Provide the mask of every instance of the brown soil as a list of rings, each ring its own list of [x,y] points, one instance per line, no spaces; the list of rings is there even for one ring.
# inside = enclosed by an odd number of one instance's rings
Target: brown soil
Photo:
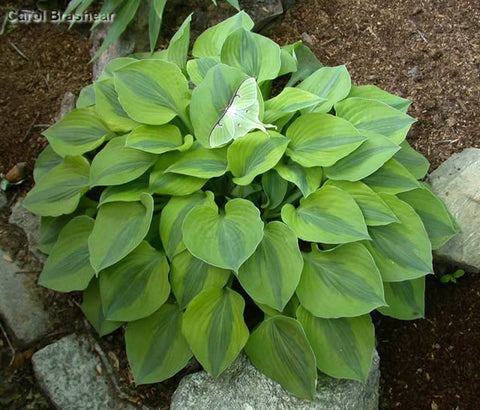
[[[281,25],[268,34],[282,45],[303,39],[325,65],[347,64],[354,84],[374,84],[414,101],[410,113],[419,120],[407,137],[436,167],[452,153],[467,147],[480,146],[478,127],[479,117],[480,77],[480,6],[473,0],[389,0],[297,0],[297,4],[286,14]],[[375,315],[382,372],[382,388],[381,407],[385,409],[473,409],[480,398],[479,358],[480,354],[480,276],[466,275],[455,285],[443,285],[434,277],[428,279],[426,320],[403,322]],[[43,24],[19,27],[0,38],[0,117],[3,127],[0,136],[0,172],[6,172],[16,163],[27,162],[30,179],[25,186],[10,190],[9,199],[22,194],[31,184],[31,172],[35,159],[45,144],[39,125],[53,123],[65,91],[77,92],[91,81],[87,40],[76,31],[65,32],[61,28]],[[46,304],[55,311],[62,323],[57,332],[38,345],[23,351],[16,346],[16,362],[9,368],[11,354],[6,337],[0,332],[0,408],[15,409],[25,408],[46,409],[52,407],[35,385],[29,356],[42,345],[73,330],[86,332],[85,323],[77,307],[79,296],[46,292]],[[102,347],[114,366],[122,389],[135,402],[159,408],[168,408],[170,397],[182,376],[197,369],[195,363],[170,381],[154,385],[135,387],[126,361],[122,329],[101,340]],[[179,1],[180,6],[167,5],[163,32],[170,36],[193,7],[202,12],[194,16],[193,34],[233,12],[221,2],[219,9],[204,5],[207,0],[196,0],[192,3]],[[0,214],[0,246],[9,250],[12,257],[29,266],[30,257],[22,233],[6,223],[9,209]],[[15,52],[12,43],[28,57],[28,61]]]

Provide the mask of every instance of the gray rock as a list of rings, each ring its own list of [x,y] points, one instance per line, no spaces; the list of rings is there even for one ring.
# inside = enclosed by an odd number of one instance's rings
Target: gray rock
[[[58,121],[75,108],[76,98],[75,94],[69,91],[67,91],[64,95],[61,103],[60,110],[57,116],[56,121]]]
[[[44,391],[56,408],[64,410],[91,409],[136,409],[133,405],[122,401],[113,394],[105,377],[99,374],[96,369],[101,366],[101,362],[97,355],[93,352],[88,340],[85,336],[70,335],[40,350],[33,355],[32,360],[33,367],[37,380]]]
[[[203,371],[188,376],[183,379],[172,397],[171,410],[205,409],[228,410],[326,410],[373,410],[378,408],[378,392],[380,375],[378,354],[375,353],[368,381],[364,384],[355,381],[334,379],[326,376],[319,376],[315,400],[311,402],[299,399],[294,397],[286,391],[277,383],[268,378],[251,365],[247,357],[242,353],[236,361],[216,380]]]
[[[46,260],[46,256],[38,250],[40,234],[40,217],[33,214],[25,208],[23,206],[23,200],[19,200],[12,208],[11,215],[9,219],[9,223],[19,226],[25,233],[27,237],[29,245],[29,249],[39,261],[43,262]]]
[[[0,250],[0,314],[3,318],[7,326],[18,343],[22,345],[28,345],[33,343],[54,329],[54,322],[45,309],[38,292],[39,290],[34,278],[28,274],[16,274],[21,270],[16,263],[7,261],[10,260],[7,254]]]
[[[441,248],[433,252],[438,259],[460,266],[472,272],[480,272],[480,149],[470,148],[452,156],[433,172],[429,175],[429,181],[434,192],[441,197],[461,227],[462,231]]]
[[[254,31],[259,31],[263,29],[268,25],[273,22],[276,18],[283,14],[284,10],[281,0],[240,0],[239,3],[242,9],[244,9],[251,17],[255,24]]]
[[[8,203],[8,201],[5,193],[1,190],[0,191],[0,212]]]

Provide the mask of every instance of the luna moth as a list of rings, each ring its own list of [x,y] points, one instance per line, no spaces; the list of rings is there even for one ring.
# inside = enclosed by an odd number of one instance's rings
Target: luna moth
[[[265,132],[267,127],[270,128],[275,126],[268,124],[264,124],[259,120],[260,106],[257,93],[258,93],[256,82],[254,78],[248,78],[240,84],[236,90],[223,113],[213,126],[209,137],[210,147],[217,147],[223,145],[233,139],[236,139],[245,135],[254,129],[259,129]]]

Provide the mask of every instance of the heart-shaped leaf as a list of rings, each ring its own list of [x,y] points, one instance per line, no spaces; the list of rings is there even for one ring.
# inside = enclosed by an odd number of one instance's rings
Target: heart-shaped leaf
[[[115,264],[100,272],[100,290],[102,303],[105,315],[108,320],[125,321],[134,321],[149,316],[165,303],[170,293],[170,286],[168,280],[169,267],[165,256],[156,250],[144,240],[143,242],[124,258]]]
[[[245,350],[253,365],[268,377],[276,381],[294,395],[305,399],[312,400],[315,394],[317,374],[315,357],[301,324],[297,320],[281,315],[277,315],[263,321],[250,336]]]
[[[95,271],[98,272],[114,264],[122,259],[137,247],[147,234],[151,223],[154,203],[151,195],[145,193],[140,196],[140,202],[117,202],[107,203],[101,206],[98,213],[93,230],[88,240],[90,255],[90,262]]]
[[[42,273],[39,279],[39,284],[48,288],[63,292],[77,291],[86,289],[95,272],[89,263],[88,238],[93,228],[94,222],[90,217],[83,215],[72,219],[62,230],[55,245],[53,247],[47,260],[44,265]]]
[[[357,317],[333,319],[325,319],[316,317],[301,306],[297,311],[297,318],[302,325],[315,355],[318,369],[331,377],[352,379],[365,382],[369,374],[375,346],[375,330],[369,315],[365,315]]]
[[[377,100],[382,102],[404,113],[406,113],[411,103],[408,99],[402,98],[387,92],[373,85],[356,86],[352,86],[348,97],[358,97],[371,100]]]
[[[335,186],[350,194],[358,204],[364,216],[366,224],[370,226],[387,225],[394,222],[399,222],[399,220],[378,194],[367,185],[359,181],[355,182],[341,181],[327,180],[326,185]]]
[[[274,168],[277,173],[285,180],[294,183],[301,191],[304,197],[306,197],[318,189],[321,184],[323,172],[321,167],[315,167],[305,168],[293,161],[289,160],[284,162],[280,161]]]
[[[182,332],[183,315],[177,305],[165,304],[150,316],[140,320],[128,323],[126,327],[125,340],[128,360],[137,384],[157,383],[169,378],[185,367],[191,357],[192,353]]]
[[[366,139],[360,134],[356,128],[347,121],[329,114],[313,113],[303,115],[294,121],[288,128],[286,135],[291,141],[287,150],[287,155],[304,167],[309,167],[322,166],[327,167],[332,165],[358,148]]]
[[[373,226],[368,229],[372,240],[364,243],[374,258],[384,281],[389,282],[397,282],[419,278],[433,271],[431,247],[427,232],[420,218],[411,206],[392,195],[386,194],[380,194],[381,197],[395,214],[400,222],[382,226]]]
[[[393,158],[401,164],[417,179],[421,179],[425,177],[428,171],[430,164],[428,160],[421,154],[411,147],[407,141],[403,141],[400,145],[401,149],[395,154]]]
[[[185,136],[185,142],[183,139],[180,130],[175,126],[170,124],[157,126],[143,125],[135,128],[127,137],[126,142],[126,146],[139,150],[155,154],[161,154],[170,151],[178,150],[182,151],[190,148],[193,142],[193,138],[189,135]]]
[[[211,376],[217,377],[233,362],[247,342],[249,333],[243,318],[245,303],[242,297],[231,289],[210,288],[203,291],[191,301],[185,312],[182,330],[196,358]]]
[[[131,148],[125,146],[127,136],[113,138],[95,157],[91,165],[90,172],[90,187],[98,186],[121,185],[136,179],[142,175],[148,168],[152,167],[156,160],[156,155]]]
[[[404,140],[411,126],[415,121],[413,118],[382,102],[381,101],[355,97],[351,97],[337,103],[335,106],[336,115],[345,119],[352,123],[358,130],[367,135],[371,132],[377,133],[389,138],[394,143],[399,144]]]
[[[412,174],[409,173],[407,169],[393,158],[388,161],[374,173],[362,180],[375,191],[381,193],[396,194],[413,190],[420,187],[419,183]]]
[[[325,318],[335,318],[359,316],[368,313],[378,307],[385,305],[383,288],[381,276],[372,257],[365,247],[358,243],[352,243],[339,246],[328,251],[321,251],[314,246],[311,252],[303,254],[304,260],[304,266],[300,282],[297,289],[297,294],[301,304],[315,316]]]
[[[306,241],[337,244],[351,242],[369,238],[364,218],[360,209],[353,198],[346,192],[338,188],[331,186],[326,186],[319,189],[307,197],[300,200],[300,205],[296,209],[292,204],[287,204],[282,208],[281,215],[283,221],[293,229],[298,238]]]
[[[186,216],[183,225],[183,240],[188,250],[196,257],[212,265],[237,272],[239,268],[253,253],[263,237],[263,225],[258,208],[248,200],[237,198],[227,202],[225,209],[219,215],[218,208],[215,204],[197,206]]]
[[[228,162],[230,170],[235,177],[233,180],[236,185],[249,185],[257,175],[264,173],[275,166],[283,155],[289,143],[289,140],[277,132],[271,131],[268,134],[260,131],[256,131],[248,134],[234,141],[228,148]]]
[[[303,262],[296,235],[288,226],[278,221],[267,223],[264,230],[264,236],[253,255],[239,268],[238,278],[243,287],[256,302],[267,305],[277,310],[282,311],[294,293],[299,282],[302,271]]]
[[[66,157],[61,163],[45,173],[26,197],[23,204],[30,211],[43,216],[57,216],[74,212],[78,205],[83,194],[88,190],[90,166],[88,161],[84,157],[78,156]]]

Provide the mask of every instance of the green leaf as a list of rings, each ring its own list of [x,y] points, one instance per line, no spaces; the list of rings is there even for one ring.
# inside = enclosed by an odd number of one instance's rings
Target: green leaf
[[[428,160],[421,154],[411,147],[407,141],[403,141],[400,145],[401,149],[394,155],[394,159],[404,166],[416,179],[421,179],[425,177],[428,171],[430,164]]]
[[[297,88],[285,87],[278,95],[266,101],[264,106],[265,110],[263,121],[266,123],[272,123],[299,110],[307,108],[316,105],[326,100],[312,93]]]
[[[284,179],[295,184],[301,191],[304,197],[306,197],[319,188],[322,180],[323,172],[321,167],[315,167],[305,168],[295,162],[289,160],[284,162],[280,161],[274,168],[277,173]]]
[[[399,194],[398,198],[410,205],[420,217],[427,232],[431,242],[433,249],[438,249],[446,243],[459,232],[459,228],[454,219],[441,199],[431,192],[427,185],[421,188]]]
[[[114,264],[122,259],[135,249],[141,242],[148,232],[153,214],[153,199],[151,195],[147,194],[142,194],[140,198],[140,202],[117,202],[107,203],[101,206],[98,213],[92,233],[89,238],[90,262],[95,271],[98,272]]]
[[[104,41],[101,46],[97,51],[92,60],[97,59],[102,53],[106,51],[111,44],[123,33],[128,25],[134,18],[141,2],[141,0],[130,0],[123,2],[121,7],[117,13],[113,22],[109,28],[107,35]]]
[[[127,321],[134,321],[149,316],[163,305],[169,297],[170,287],[168,280],[169,267],[164,254],[157,251],[146,241],[142,241],[132,252],[115,264],[100,272],[100,290],[102,303],[105,315],[108,320]]]
[[[89,107],[95,105],[96,100],[95,99],[95,93],[94,84],[89,84],[91,85],[86,86],[80,91],[75,107],[78,108],[84,108]]]
[[[183,328],[183,333],[196,358],[211,376],[217,377],[232,363],[246,343],[249,335],[248,329],[243,318],[245,303],[242,297],[231,289],[210,288],[205,290],[196,296],[189,304],[184,315]]]
[[[388,138],[394,143],[399,144],[404,140],[411,126],[415,121],[415,119],[380,101],[356,97],[352,97],[335,104],[336,115],[345,119],[352,123],[361,132],[367,135],[371,132],[380,134]]]
[[[326,186],[319,189],[305,198],[301,199],[299,207],[297,208],[290,204],[286,204],[282,209],[281,214],[282,220],[294,230],[298,238],[307,241],[337,244],[351,242],[369,238],[364,218],[360,209],[352,197],[344,191],[338,188],[331,186]]]
[[[369,227],[369,231],[372,241],[363,243],[373,256],[385,282],[398,282],[417,278],[432,272],[432,257],[430,241],[421,219],[408,204],[389,194],[380,194],[381,197],[396,215],[400,222],[384,226]]]
[[[217,64],[208,71],[203,81],[193,90],[190,109],[191,118],[195,132],[196,139],[205,147],[210,147],[210,135],[213,128],[224,113],[236,91],[241,84],[247,77],[243,72],[235,68],[222,64]]]
[[[233,7],[238,10],[240,10],[240,6],[238,0],[226,0],[227,2],[228,3]]]
[[[374,173],[362,180],[371,187],[375,191],[381,193],[396,194],[409,191],[420,187],[420,185],[415,178],[409,173],[407,169],[393,158],[388,161]]]
[[[164,171],[167,172],[208,179],[224,175],[227,170],[228,165],[227,158],[227,148],[208,149],[195,142],[191,149],[178,155],[178,159]]]
[[[382,102],[404,113],[406,113],[411,103],[409,100],[389,93],[373,85],[356,86],[352,86],[348,97],[356,97],[373,100],[377,100]]]
[[[150,0],[149,23],[149,33],[150,49],[150,53],[153,53],[155,48],[157,44],[160,31],[163,19],[163,11],[166,4],[166,0]]]
[[[258,208],[248,200],[237,198],[227,202],[224,212],[218,213],[218,207],[214,204],[197,206],[186,216],[183,225],[183,240],[188,250],[196,257],[211,265],[238,272],[239,267],[252,255],[263,237],[263,225]]]
[[[110,130],[121,133],[127,132],[139,125],[136,121],[132,120],[124,110],[119,101],[113,78],[95,82],[94,84],[96,104],[95,103],[95,108],[99,116],[107,125]]]
[[[190,37],[190,26],[192,13],[184,21],[178,30],[171,39],[167,51],[168,61],[173,63],[183,70],[185,70],[186,66]]]
[[[90,281],[95,273],[89,262],[88,238],[93,228],[94,222],[90,217],[84,215],[72,219],[62,230],[55,245],[54,245],[46,262],[45,263],[38,283],[42,286],[62,292],[66,292],[82,290],[86,289]]]
[[[240,268],[238,272],[238,278],[242,286],[256,302],[267,305],[279,311],[283,310],[294,293],[299,282],[302,271],[303,261],[296,235],[288,226],[281,222],[275,221],[267,224],[264,230],[264,237],[253,254]]]
[[[285,48],[281,48],[281,66],[280,70],[278,74],[279,77],[287,74],[296,72],[297,70],[297,60],[295,56]]]
[[[178,67],[171,63],[160,60],[152,59],[138,61],[121,68],[114,73],[115,79],[115,85],[121,105],[132,119],[141,123],[153,125],[161,125],[168,122],[178,115],[182,118],[186,116],[185,111],[190,99],[190,94],[187,81]]]
[[[90,187],[100,186],[119,185],[134,180],[140,176],[155,163],[156,156],[152,154],[124,146],[128,137],[125,136],[112,139],[95,157],[91,165],[90,172]]]
[[[334,318],[359,316],[370,312],[376,308],[385,304],[382,281],[381,276],[372,257],[365,247],[358,243],[349,243],[322,252],[314,245],[311,252],[303,254],[304,260],[304,266],[300,282],[297,289],[297,294],[301,304],[315,316],[325,318]]]
[[[305,79],[315,72],[323,66],[317,58],[309,48],[300,42],[295,43],[290,45],[285,46],[284,49],[291,52],[292,56],[294,56],[297,62],[297,69],[292,75],[290,79],[286,85],[288,87],[292,86]]]
[[[106,203],[119,201],[124,202],[139,201],[142,193],[150,193],[149,186],[149,177],[148,173],[147,173],[132,181],[125,184],[107,187],[101,194],[98,206],[100,206]]]
[[[235,177],[232,181],[238,185],[249,185],[255,177],[273,168],[278,162],[283,155],[287,147],[289,140],[280,134],[272,130],[268,134],[261,131],[255,131],[235,140],[228,148],[228,163],[230,170]]]
[[[235,15],[208,29],[201,34],[194,43],[192,53],[195,58],[204,57],[212,57],[219,56],[223,45],[228,36],[234,31],[240,28],[243,28],[247,30],[251,30],[255,24],[245,12],[241,11]]]
[[[193,143],[193,137],[190,135],[186,135],[184,141],[180,130],[175,126],[170,124],[154,126],[150,125],[141,125],[135,128],[127,137],[126,142],[126,146],[139,150],[155,154],[160,154],[171,151],[177,150],[181,151],[189,149]]]
[[[421,276],[421,278],[399,282],[388,282],[384,283],[385,292],[385,296],[388,306],[379,308],[378,311],[384,315],[396,318],[402,320],[410,320],[422,318],[425,316],[424,310],[425,286],[425,278]]]
[[[386,204],[380,196],[367,185],[359,181],[355,182],[339,181],[327,180],[326,185],[335,186],[349,193],[355,200],[359,206],[363,214],[365,221],[368,226],[372,226],[387,225],[394,222],[400,222],[390,208]]]
[[[207,191],[206,193],[200,192],[188,196],[176,197],[172,197],[162,211],[160,222],[160,235],[164,249],[170,260],[185,249],[182,239],[182,228],[183,222],[188,213],[194,208],[199,205],[205,205],[214,206],[214,201],[213,194]]]
[[[276,171],[270,170],[262,175],[262,183],[263,193],[265,194],[266,200],[262,205],[263,208],[271,209],[275,209],[281,204],[284,199],[288,189],[288,182],[281,177]]]
[[[292,394],[301,398],[313,400],[315,393],[317,371],[315,357],[301,324],[296,320],[285,316],[277,315],[264,320],[251,335],[245,348],[247,354],[254,366],[268,377],[276,381]]]
[[[286,136],[291,140],[287,150],[287,155],[304,167],[310,167],[321,166],[328,167],[334,165],[337,161],[351,153],[361,145],[366,139],[347,121],[329,114],[313,113],[303,115],[294,121],[288,128]]]
[[[63,157],[67,155],[80,155],[96,148],[102,144],[106,138],[114,137],[114,135],[100,118],[93,107],[87,108],[78,108],[65,115],[61,120],[42,133],[47,138],[53,149],[56,153]]]
[[[23,204],[27,209],[36,214],[44,216],[57,216],[71,213],[76,209],[83,194],[88,190],[90,166],[88,162],[84,157],[78,156],[66,157],[63,162],[44,174],[34,187],[28,194],[25,199]]]
[[[239,68],[249,76],[256,78],[257,82],[261,83],[267,80],[275,79],[278,75],[281,66],[280,47],[273,41],[259,34],[248,31],[243,28],[239,28],[231,33],[225,40],[221,49],[221,62],[233,67]]]
[[[150,177],[150,190],[156,194],[182,196],[189,195],[199,190],[208,180],[190,176],[167,172],[167,169],[177,161],[179,157],[177,152],[171,152],[162,155],[155,165]]]
[[[230,277],[230,271],[209,265],[201,260],[194,257],[188,250],[184,250],[173,258],[171,265],[170,280],[173,292],[178,303],[182,309],[186,307],[196,295],[206,289],[213,288],[223,288],[227,283]]]
[[[331,167],[325,168],[325,174],[330,179],[337,180],[358,181],[372,174],[377,170],[397,152],[400,148],[394,143],[387,138],[379,134],[369,133],[366,141],[357,149],[347,156],[341,159]]]
[[[51,145],[47,145],[47,146],[40,154],[37,159],[35,163],[35,167],[33,172],[33,176],[36,183],[38,183],[41,178],[51,170],[55,167],[63,162],[63,158],[56,153],[52,148]]]
[[[297,317],[304,329],[311,346],[315,354],[318,369],[329,376],[340,378],[352,379],[365,382],[369,374],[375,346],[375,329],[369,315],[363,315],[358,317],[331,319],[325,319],[316,317],[302,307],[298,308]]]
[[[61,231],[65,226],[68,223],[74,218],[81,215],[85,215],[90,217],[94,217],[96,213],[97,203],[85,197],[82,197],[77,208],[73,213],[56,217],[41,217],[40,222],[40,235],[38,249],[42,252],[48,255],[55,244]]]
[[[343,66],[331,67],[323,67],[314,72],[299,84],[297,87],[303,90],[308,91],[320,97],[327,99],[327,101],[320,104],[312,110],[316,112],[325,113],[330,111],[335,103],[344,99],[349,94],[351,86],[351,80],[347,68]],[[308,111],[312,111],[311,107]]]
[[[165,304],[151,316],[137,321],[128,323],[126,327],[125,340],[128,359],[136,384],[144,384],[161,382],[173,376],[179,371],[185,367],[192,356],[192,353],[181,331],[183,320],[182,313],[176,304]]]
[[[88,287],[83,293],[83,301],[81,305],[81,310],[101,337],[111,333],[123,325],[123,322],[111,321],[107,320],[104,315],[100,295],[99,282],[97,278],[93,278]]]
[[[219,58],[208,57],[200,58],[189,60],[186,65],[186,69],[191,80],[194,84],[198,86],[202,82],[210,68],[211,68],[220,63]]]

